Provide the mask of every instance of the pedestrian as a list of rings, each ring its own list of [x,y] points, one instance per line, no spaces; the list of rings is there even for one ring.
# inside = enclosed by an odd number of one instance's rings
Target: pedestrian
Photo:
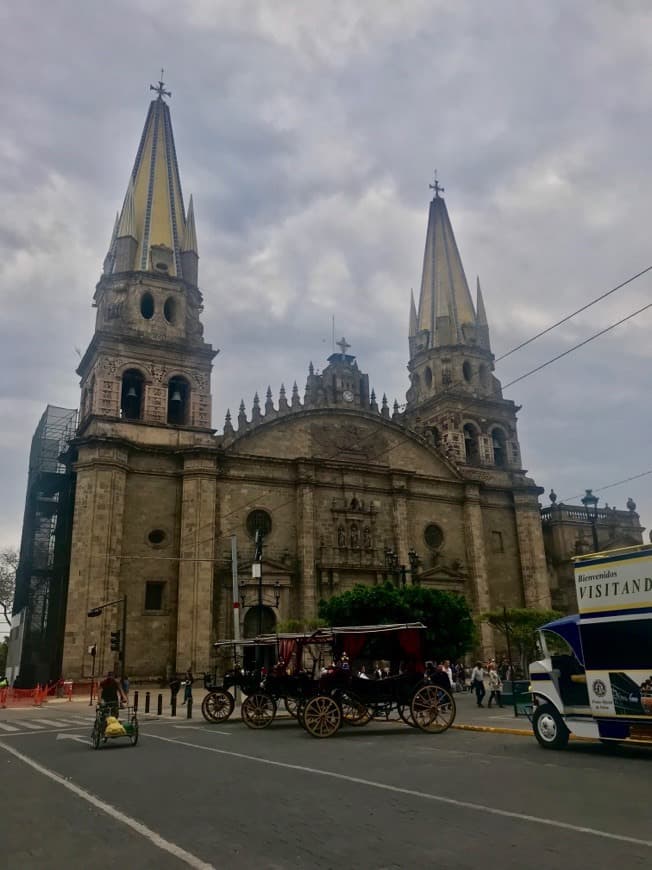
[[[123,675],[121,681],[121,685],[122,689],[125,699],[125,703],[128,703],[128,698],[130,683],[129,679],[127,675]]]
[[[453,672],[452,671],[449,660],[444,660],[442,670],[447,675],[451,689],[452,690],[454,686]]]
[[[170,706],[172,707],[176,706],[176,700],[181,686],[181,682],[177,674],[174,674],[169,682],[169,686],[171,694],[170,699]]]
[[[488,676],[490,693],[488,703],[488,708],[492,707],[492,702],[494,699],[500,708],[503,708],[501,696],[503,686],[502,681],[494,663],[493,662],[489,664]]]
[[[113,671],[108,671],[106,677],[100,684],[100,704],[108,708],[111,715],[117,717],[119,707],[125,699],[122,689],[118,681],[114,676]]]
[[[186,705],[190,701],[192,701],[192,687],[194,680],[192,673],[190,669],[188,669],[185,674],[184,687],[184,691],[183,704]]]
[[[482,702],[486,693],[484,685],[484,669],[482,663],[478,661],[472,671],[471,676],[471,683],[476,695],[477,707],[484,707]]]

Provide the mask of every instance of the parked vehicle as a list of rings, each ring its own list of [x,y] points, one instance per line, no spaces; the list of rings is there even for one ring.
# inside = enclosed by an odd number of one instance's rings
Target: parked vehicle
[[[529,666],[530,686],[534,705],[532,718],[534,735],[542,747],[554,749],[565,748],[571,734],[600,740],[606,743],[652,744],[652,546],[644,545],[575,558],[575,580],[579,613],[546,624],[538,630],[542,658]]]

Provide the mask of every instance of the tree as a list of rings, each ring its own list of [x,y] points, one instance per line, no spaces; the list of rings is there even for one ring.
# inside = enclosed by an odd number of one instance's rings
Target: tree
[[[16,574],[18,563],[18,553],[16,549],[10,548],[0,550],[0,615],[3,616],[7,625],[11,627],[11,613],[13,605],[15,588]]]
[[[530,662],[536,659],[536,629],[548,622],[561,617],[564,614],[551,610],[539,610],[512,608],[507,610],[500,609],[483,614],[481,618],[503,635],[511,647],[514,665],[518,664],[523,672],[527,672],[527,668]]]
[[[475,628],[467,602],[461,595],[415,586],[399,588],[389,583],[379,586],[356,585],[351,591],[319,603],[319,616],[331,625],[359,625],[421,622],[427,627],[425,657],[439,661],[460,659],[473,645],[475,640]]]
[[[6,639],[0,642],[0,677],[5,674],[7,658],[8,654],[8,644]]]

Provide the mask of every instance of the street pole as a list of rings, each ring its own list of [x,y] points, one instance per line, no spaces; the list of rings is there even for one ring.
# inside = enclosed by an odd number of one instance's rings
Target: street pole
[[[599,551],[599,546],[597,530],[597,519],[595,515],[591,515],[591,526],[593,545],[593,552],[595,553]]]
[[[514,682],[515,684],[515,671],[512,657],[509,625],[507,617],[507,610],[505,605],[503,605],[503,614],[507,644],[508,658],[510,663],[512,688],[512,699],[515,718],[518,717]]]
[[[231,537],[232,579],[232,596],[233,618],[233,635],[236,645],[240,639],[240,612],[238,570],[237,537],[234,533]],[[234,689],[234,693],[236,704],[239,699],[239,690],[236,684]],[[234,645],[234,666],[236,662],[236,655],[240,653],[240,648]]]
[[[121,662],[121,677],[123,681],[127,675],[126,668],[126,637],[127,615],[127,595],[125,594],[122,600],[122,639]]]
[[[94,643],[90,648],[89,652],[90,652],[92,659],[92,663],[91,682],[90,691],[89,706],[92,706],[93,702],[94,679],[95,675],[96,649],[96,646]]]

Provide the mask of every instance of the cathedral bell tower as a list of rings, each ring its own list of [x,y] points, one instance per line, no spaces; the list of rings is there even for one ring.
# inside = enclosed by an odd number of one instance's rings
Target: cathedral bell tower
[[[165,98],[171,96],[161,80],[152,89],[157,96],[151,101],[122,208],[116,219],[102,274],[93,300],[97,311],[95,333],[78,369],[82,390],[80,431],[95,417],[143,424],[211,430],[210,372],[216,352],[204,339],[200,316],[203,300],[198,285],[198,249],[192,196],[185,211],[169,107]]]
[[[501,384],[494,375],[494,358],[491,351],[488,325],[479,279],[475,307],[468,285],[444,199],[440,194],[444,192],[435,177],[433,198],[430,205],[418,310],[412,295],[409,322],[409,369],[411,385],[407,393],[406,418],[430,437],[434,443],[458,462],[470,466],[490,466],[519,471],[521,462],[516,426],[517,405],[503,398]]]

